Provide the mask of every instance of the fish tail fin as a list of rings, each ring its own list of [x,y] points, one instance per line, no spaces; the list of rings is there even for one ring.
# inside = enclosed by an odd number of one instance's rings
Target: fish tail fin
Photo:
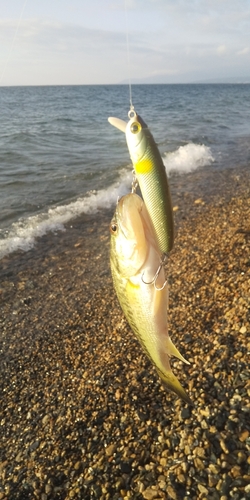
[[[193,403],[189,397],[176,377],[171,370],[168,372],[164,371],[163,373],[162,371],[157,369],[157,371],[162,381],[167,388],[173,391],[181,398],[187,403],[193,407]]]
[[[166,343],[166,344],[168,355],[172,355],[176,357],[182,361],[187,364],[190,364],[180,353],[176,347],[171,340],[169,336],[166,342]]]

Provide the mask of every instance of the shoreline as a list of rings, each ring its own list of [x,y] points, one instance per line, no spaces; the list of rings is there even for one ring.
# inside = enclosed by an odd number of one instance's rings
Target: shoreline
[[[239,164],[236,168],[220,169],[213,165],[187,173],[171,173],[169,177],[170,190],[172,197],[173,206],[179,208],[176,214],[178,223],[179,213],[182,212],[183,216],[188,216],[192,212],[194,201],[201,198],[204,203],[221,203],[221,200],[228,201],[237,191],[237,196],[241,195],[250,181],[249,166]],[[29,237],[34,242],[29,250],[17,249],[6,254],[5,244],[0,250],[0,281],[1,279],[1,263],[11,263],[12,256],[16,263],[19,257],[22,263],[24,253],[27,254],[27,258],[33,260],[34,247],[39,254],[51,252],[49,241],[56,245],[60,238],[60,245],[68,244],[68,239],[70,239],[68,232],[73,233],[73,238],[76,238],[88,228],[92,221],[111,219],[113,213],[116,200],[114,199],[113,204],[111,208],[101,207],[95,212],[97,203],[93,200],[94,205],[92,213],[84,213],[73,217],[67,222],[63,223],[64,230],[53,230],[55,220],[47,220],[47,216],[50,209],[53,210],[61,207],[61,205],[53,205],[41,212],[28,213],[23,216],[26,223],[31,218],[39,216],[41,219],[36,226],[31,225],[30,232],[26,229],[27,244],[30,244]],[[12,226],[8,228],[2,227],[1,233],[0,244],[4,242],[11,246],[16,244]],[[33,228],[38,235],[39,229],[39,225],[43,220],[43,215],[47,226],[47,232],[41,236],[34,236]],[[67,200],[63,206],[65,208],[77,202],[77,198]],[[2,238],[2,231],[10,235],[10,238]],[[14,221],[17,223],[21,222],[22,218]],[[25,238],[21,245],[25,245],[26,241]],[[16,233],[17,241],[20,235]],[[49,228],[49,221],[51,224],[51,231]],[[58,234],[58,239],[53,237]],[[40,229],[43,233],[44,228]],[[79,229],[79,235],[76,233]]]
[[[109,267],[109,223],[113,212],[81,217],[71,222],[64,233],[44,235],[30,252],[12,254],[2,260],[3,267],[0,273],[0,357],[2,409],[0,415],[0,500],[129,499],[197,499],[218,500],[250,498],[250,426],[249,421],[250,399],[247,356],[250,346],[249,290],[250,192],[247,174],[232,185],[231,175],[220,174],[225,181],[223,196],[217,194],[208,201],[194,196],[174,197],[176,228],[176,240],[167,265],[167,273],[170,285],[169,327],[172,340],[191,365],[187,366],[172,358],[171,367],[194,403],[194,408],[190,408],[174,395],[163,388],[154,368],[146,358],[123,316],[113,289]]]

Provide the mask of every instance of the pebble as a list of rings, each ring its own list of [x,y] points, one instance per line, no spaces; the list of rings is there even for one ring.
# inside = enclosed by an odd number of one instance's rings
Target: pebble
[[[52,492],[52,488],[51,485],[47,484],[45,487],[45,494],[50,494]]]
[[[208,495],[209,492],[207,488],[201,484],[198,484],[198,491],[199,489],[200,493],[207,495]]]
[[[190,418],[191,414],[191,409],[190,407],[187,407],[183,408],[183,409],[181,413],[181,417],[182,419],[186,419]]]
[[[177,197],[174,203],[178,208],[175,213],[177,231],[174,248],[168,260],[168,272],[170,284],[169,321],[172,339],[191,364],[187,366],[171,359],[171,366],[195,405],[192,409],[163,387],[154,368],[147,359],[125,320],[115,296],[109,269],[109,237],[108,230],[111,214],[85,215],[74,221],[72,228],[59,235],[44,235],[31,252],[14,254],[1,260],[0,377],[3,397],[1,401],[0,500],[19,498],[43,500],[55,500],[59,498],[111,500],[149,498],[185,499],[242,500],[250,494],[249,424],[250,394],[248,386],[248,358],[249,341],[246,334],[249,330],[249,260],[246,250],[249,239],[250,201],[250,172],[246,173],[234,192],[231,170],[223,185],[223,196],[210,202],[202,192],[191,200]],[[200,196],[202,203],[192,203]]]
[[[237,455],[237,463],[240,464],[247,462],[247,457],[246,453],[245,453],[241,451],[239,451]]]
[[[227,454],[229,453],[229,451],[226,445],[224,440],[222,438],[220,441],[220,445],[224,453]]]
[[[208,474],[208,486],[211,488],[215,487],[219,480],[219,476],[218,475],[214,475]]]
[[[174,488],[170,485],[171,486],[168,486],[166,491],[168,496],[166,497],[174,500],[177,500],[178,496],[177,498],[177,494]]]
[[[242,443],[243,442],[247,440],[249,436],[249,431],[247,430],[245,430],[240,434],[239,439]]]
[[[246,333],[247,329],[246,326],[242,326],[239,331],[242,335],[243,334]]]
[[[241,467],[237,465],[236,465],[232,467],[230,472],[231,472],[232,477],[237,478],[235,477],[240,477],[242,474]]]
[[[108,457],[109,457],[113,455],[116,449],[116,444],[112,444],[110,445],[105,448],[105,452]]]
[[[142,492],[142,495],[144,499],[149,500],[153,500],[157,498],[159,494],[156,490],[149,487],[150,488],[148,488]]]
[[[193,462],[195,467],[199,470],[203,470],[205,469],[205,465],[204,461],[202,461],[199,457],[195,457],[197,458],[194,458]]]
[[[42,420],[42,423],[44,426],[47,425],[48,421],[49,423],[50,417],[49,415],[45,415]]]
[[[219,474],[220,472],[220,467],[217,465],[213,464],[209,464],[209,466],[208,467],[211,472],[211,473],[215,474]]]
[[[161,466],[162,465],[163,467],[167,467],[168,461],[168,459],[163,457],[164,458],[160,458],[159,462]]]
[[[197,446],[194,450],[194,454],[198,457],[201,458],[205,458],[206,456],[205,449],[198,446],[198,448]]]

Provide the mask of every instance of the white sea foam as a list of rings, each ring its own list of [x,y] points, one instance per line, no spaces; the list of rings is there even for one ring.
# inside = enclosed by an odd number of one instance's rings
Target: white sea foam
[[[21,250],[26,251],[30,249],[34,246],[35,240],[50,231],[63,231],[66,223],[82,214],[95,213],[102,209],[108,209],[115,205],[117,199],[127,193],[131,189],[132,175],[131,170],[121,170],[119,181],[111,185],[106,189],[101,190],[88,193],[85,197],[80,197],[76,200],[66,205],[58,206],[54,208],[50,208],[46,213],[41,213],[21,220],[13,224],[5,239],[0,240],[0,259],[6,255],[17,250]]]
[[[214,160],[210,148],[204,145],[199,145],[192,143],[180,147],[175,151],[170,153],[166,153],[163,159],[166,169],[167,173],[177,172],[182,173],[188,173],[206,165],[210,165]]]
[[[68,204],[51,208],[45,213],[41,213],[21,220],[13,224],[6,237],[0,240],[0,258],[16,250],[21,250],[26,251],[33,247],[36,239],[51,231],[61,231],[65,229],[64,225],[71,220],[82,214],[95,213],[99,210],[108,209],[115,205],[117,199],[131,190],[132,175],[131,168],[127,169],[123,169],[120,173],[119,180],[107,188],[92,192]],[[166,169],[168,173],[174,172],[187,173],[192,171],[202,166],[208,165],[213,162],[213,158],[210,149],[204,145],[188,144],[186,146],[182,146],[177,150],[171,153],[167,153],[163,159]]]

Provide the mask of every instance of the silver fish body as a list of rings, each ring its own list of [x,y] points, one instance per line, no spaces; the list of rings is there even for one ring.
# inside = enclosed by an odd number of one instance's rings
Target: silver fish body
[[[164,384],[187,402],[192,403],[170,367],[169,357],[173,355],[186,362],[172,342],[168,334],[167,310],[168,302],[168,289],[162,264],[161,253],[156,242],[154,230],[144,202],[137,194],[131,193],[121,198],[117,205],[115,213],[110,225],[111,240],[110,263],[114,286],[122,309],[131,328],[138,339],[147,355],[155,366]]]

